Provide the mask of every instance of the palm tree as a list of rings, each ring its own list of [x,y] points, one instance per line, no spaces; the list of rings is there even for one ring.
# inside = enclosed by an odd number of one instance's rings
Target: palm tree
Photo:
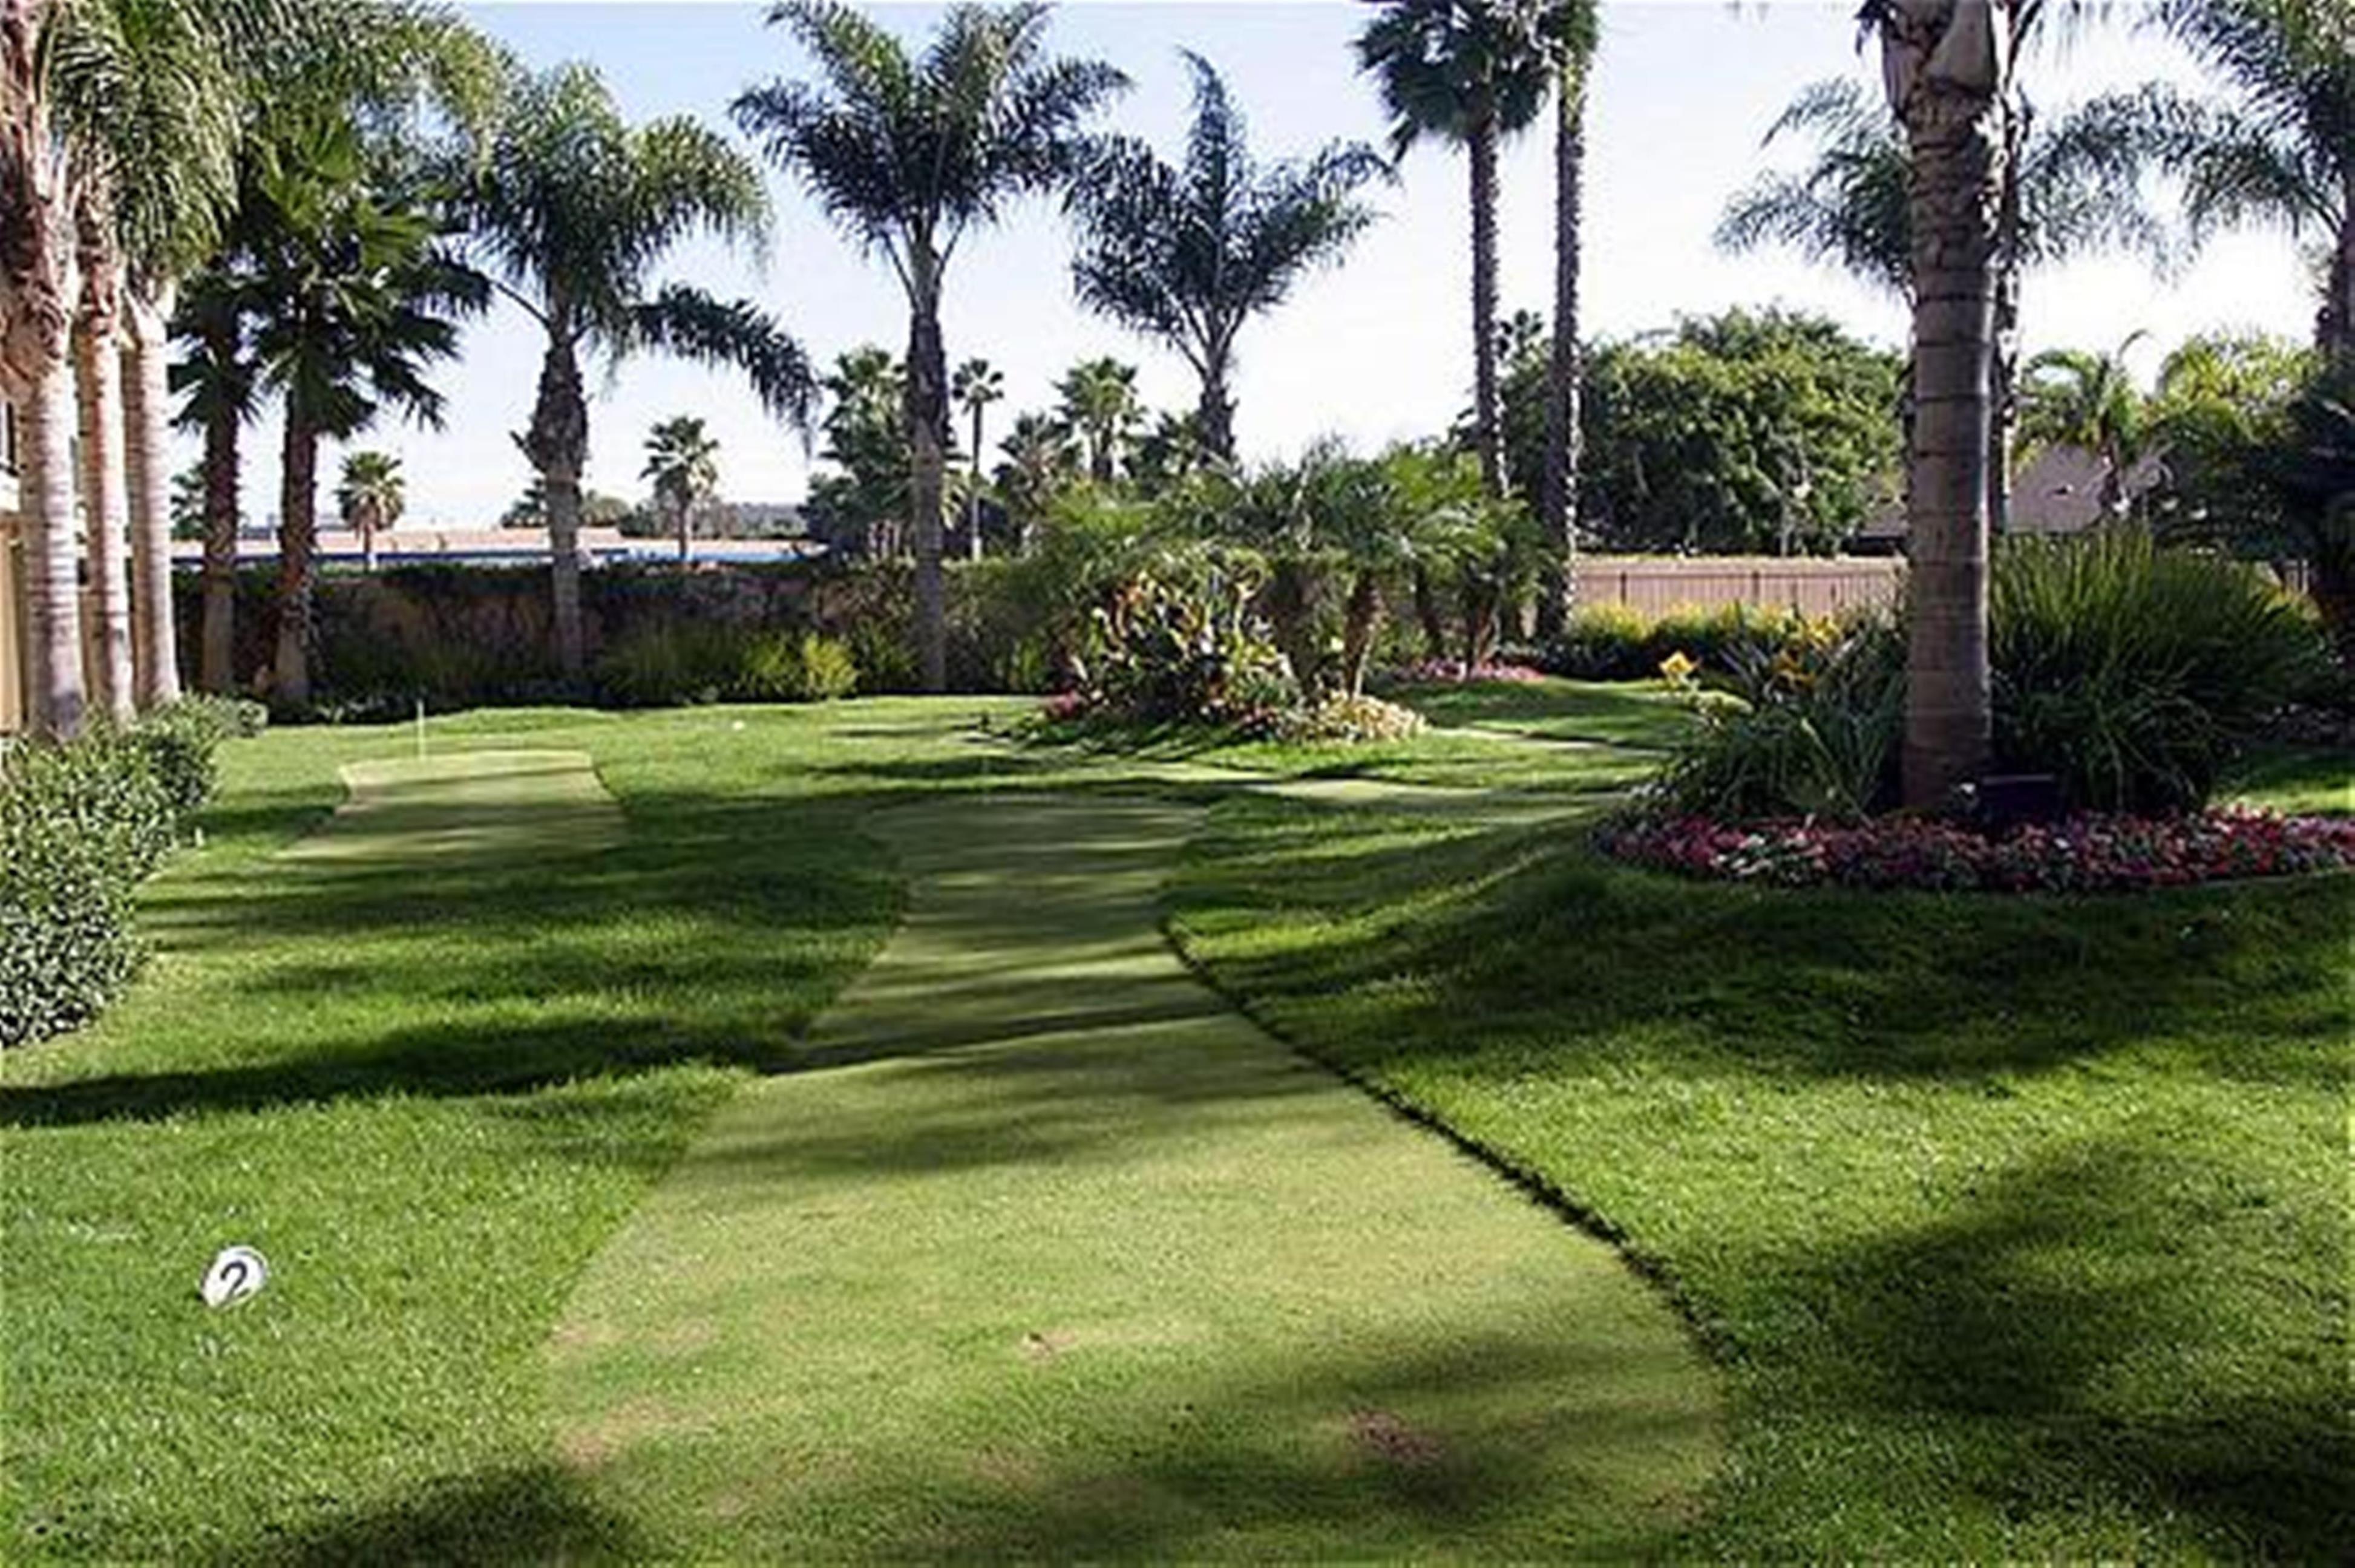
[[[375,570],[378,533],[395,527],[405,510],[405,484],[400,458],[381,450],[363,450],[346,455],[336,494],[339,513],[346,526],[360,535],[365,570]]]
[[[641,477],[651,482],[657,509],[667,511],[672,520],[682,566],[691,559],[692,519],[697,509],[709,501],[719,491],[718,440],[709,433],[702,418],[682,416],[655,424],[645,442],[646,460]]]
[[[442,398],[423,378],[427,366],[455,353],[457,316],[479,311],[487,300],[482,281],[442,254],[440,217],[404,194],[348,120],[328,115],[303,127],[288,125],[264,155],[257,181],[253,295],[259,304],[252,342],[261,386],[283,397],[278,622],[272,671],[273,696],[297,709],[310,702],[315,557],[317,458],[322,440],[346,440],[369,427],[387,405],[424,424],[439,424]]]
[[[1116,475],[1123,448],[1143,417],[1143,408],[1135,391],[1136,368],[1107,356],[1075,364],[1056,385],[1065,419],[1085,440],[1090,478],[1099,484],[1109,484]]]
[[[1182,166],[1171,166],[1140,141],[1112,140],[1071,193],[1069,204],[1081,233],[1072,278],[1081,302],[1139,333],[1159,338],[1184,356],[1201,382],[1197,421],[1205,448],[1221,460],[1234,457],[1231,376],[1235,337],[1251,315],[1275,308],[1310,268],[1336,261],[1375,217],[1373,210],[1352,198],[1360,188],[1390,173],[1378,153],[1362,143],[1332,143],[1305,160],[1262,167],[1251,154],[1244,118],[1209,62],[1188,51],[1195,79],[1193,120]]]
[[[1476,440],[1484,480],[1494,495],[1505,488],[1495,336],[1497,290],[1497,164],[1500,140],[1533,124],[1555,79],[1544,29],[1550,12],[1535,0],[1385,0],[1376,19],[1359,36],[1357,46],[1361,69],[1376,77],[1392,126],[1391,145],[1399,157],[1427,136],[1464,146],[1470,168]]]
[[[2321,242],[2325,253],[2315,344],[2331,361],[2355,366],[2355,25],[2341,0],[2160,0],[2152,16],[2219,79],[2230,97],[2194,99],[2158,84],[2106,102],[2134,136],[2136,151],[2181,182],[2187,224],[2196,243],[2230,228],[2267,227]]]
[[[2134,385],[2123,356],[2140,333],[2109,355],[2059,348],[2038,355],[2026,366],[2021,430],[2030,441],[2043,447],[2071,446],[2093,454],[2102,467],[2098,505],[2105,520],[2122,520],[2128,511],[2127,481],[2149,450],[2147,401]]]
[[[235,581],[240,526],[240,503],[242,430],[256,408],[256,376],[250,352],[249,277],[225,258],[197,275],[180,295],[173,326],[186,348],[170,371],[171,387],[184,395],[176,422],[201,434],[205,502],[201,579],[202,599],[197,684],[205,692],[226,695],[233,690]]]
[[[981,507],[983,487],[984,414],[988,405],[1003,398],[1003,375],[986,360],[977,357],[967,360],[958,366],[952,380],[952,396],[970,417],[972,432],[971,465],[966,495],[968,542],[971,558],[978,562],[984,555]]]
[[[1580,290],[1582,273],[1586,106],[1593,63],[1600,38],[1599,0],[1561,0],[1551,7],[1542,30],[1553,55],[1555,114],[1555,276],[1553,329],[1547,370],[1546,453],[1539,518],[1548,556],[1540,580],[1539,629],[1541,637],[1561,633],[1573,606],[1580,471],[1582,358]]]
[[[670,118],[630,127],[594,69],[575,63],[517,84],[489,139],[487,154],[464,204],[474,247],[495,274],[496,290],[540,327],[547,341],[531,421],[517,441],[545,486],[552,565],[554,630],[560,669],[576,682],[586,669],[578,542],[590,424],[580,360],[593,351],[613,356],[655,350],[741,369],[767,408],[799,424],[806,421],[815,379],[799,346],[750,302],[724,302],[681,284],[653,290],[652,273],[672,247],[698,231],[755,249],[765,242],[769,207],[757,166],[691,118]]]
[[[1029,413],[1018,418],[999,448],[1007,459],[997,468],[995,485],[1015,533],[1017,554],[1029,556],[1039,528],[1051,513],[1055,501],[1077,480],[1082,457],[1069,427],[1050,414]]]
[[[911,450],[911,503],[920,673],[926,691],[946,689],[946,643],[942,525],[949,388],[940,315],[946,269],[968,228],[995,222],[1012,198],[1060,190],[1081,167],[1089,145],[1082,128],[1127,80],[1106,64],[1048,58],[1044,47],[1049,6],[1028,3],[999,8],[961,4],[949,10],[929,48],[917,57],[884,28],[837,0],[783,0],[768,14],[771,23],[786,25],[814,58],[826,85],[780,81],[748,90],[733,104],[738,125],[762,141],[773,162],[797,172],[835,221],[871,253],[883,254],[899,278],[910,307],[905,416]]]

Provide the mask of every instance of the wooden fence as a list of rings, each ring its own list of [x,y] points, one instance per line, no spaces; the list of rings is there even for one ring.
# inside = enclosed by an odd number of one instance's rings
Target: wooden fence
[[[1832,614],[1857,608],[1881,608],[1895,602],[1904,563],[1895,558],[1677,557],[1581,556],[1576,564],[1576,595],[1580,606],[1622,605],[1651,617],[1678,607],[1711,609],[1729,604],[1788,606],[1811,614]]]

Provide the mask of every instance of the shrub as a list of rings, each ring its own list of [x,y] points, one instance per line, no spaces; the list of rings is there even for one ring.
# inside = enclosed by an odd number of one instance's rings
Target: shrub
[[[1990,586],[1990,645],[1998,761],[2009,770],[2054,774],[2072,807],[2099,810],[2156,812],[2196,810],[2208,800],[2223,767],[2315,678],[2327,661],[2327,644],[2313,613],[2251,567],[2222,557],[2158,546],[2141,531],[2118,530],[2070,542],[2011,542],[1996,557]]]
[[[1295,696],[1284,660],[1250,609],[1254,584],[1212,567],[1193,581],[1146,570],[1093,615],[1082,684],[1095,712],[1120,722],[1143,725],[1241,725],[1255,723],[1288,705]]]
[[[1903,646],[1885,622],[1860,620],[1844,628],[1821,620],[1782,645],[1735,645],[1714,687],[1697,681],[1698,662],[1672,654],[1662,668],[1700,721],[1653,786],[1657,803],[1676,814],[1732,820],[1794,813],[1850,821],[1860,819],[1889,796],[1902,729],[1904,690]]]
[[[592,675],[606,700],[625,707],[666,706],[716,703],[735,685],[742,662],[738,639],[721,627],[657,622],[632,630],[601,654]]]
[[[14,1045],[67,1030],[92,1017],[134,972],[142,952],[131,926],[133,891],[159,863],[177,836],[180,820],[208,798],[214,777],[213,752],[220,738],[249,721],[243,709],[228,705],[192,704],[161,712],[130,731],[98,730],[69,745],[24,744],[0,755],[0,1046]]]
[[[858,688],[858,664],[841,641],[813,633],[766,632],[755,634],[743,641],[737,657],[737,672],[729,694],[744,701],[796,703],[832,700],[851,694]]]
[[[1264,723],[1267,737],[1299,744],[1362,744],[1412,738],[1427,727],[1423,715],[1410,708],[1370,696],[1333,694],[1316,702],[1278,712]]]
[[[1542,654],[1548,672],[1587,680],[1636,680],[1652,677],[1665,661],[1678,656],[1698,664],[1721,669],[1744,652],[1763,648],[1773,651],[1811,635],[1822,620],[1782,606],[1724,605],[1713,608],[1675,607],[1654,619],[1623,604],[1588,606],[1576,611],[1562,634]]]
[[[859,670],[847,646],[839,640],[813,633],[805,635],[798,643],[802,679],[801,700],[817,702],[836,700],[855,694],[859,680]]]

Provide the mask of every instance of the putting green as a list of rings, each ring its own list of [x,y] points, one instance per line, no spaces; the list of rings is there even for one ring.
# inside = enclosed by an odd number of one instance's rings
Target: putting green
[[[735,1099],[591,1266],[546,1354],[560,1453],[639,1554],[716,1559],[1622,1556],[1660,1552],[1692,1510],[1721,1452],[1712,1381],[1671,1313],[1611,1254],[1471,1162],[1283,1049],[1197,984],[1160,937],[1156,891],[1199,812],[1146,801],[988,797],[894,810],[877,821],[914,883],[906,927],[808,1042],[805,1070],[762,1080]]]
[[[543,855],[598,851],[621,842],[624,819],[583,752],[511,749],[352,763],[339,769],[347,798],[323,829],[291,844],[282,857],[300,861],[410,861],[451,856]]]

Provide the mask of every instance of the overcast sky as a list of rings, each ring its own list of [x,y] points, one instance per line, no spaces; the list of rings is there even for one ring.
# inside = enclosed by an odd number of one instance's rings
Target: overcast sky
[[[1806,82],[1874,67],[1857,48],[1852,1],[1630,0],[1607,5],[1591,114],[1585,293],[1588,332],[1623,336],[1734,304],[1780,304],[1830,313],[1864,335],[1898,346],[1904,323],[1892,304],[1836,273],[1776,253],[1728,258],[1710,239],[1728,196],[1798,149],[1759,145],[1776,111]],[[1466,181],[1461,159],[1426,145],[1376,199],[1385,215],[1339,268],[1316,276],[1241,338],[1238,434],[1246,457],[1288,453],[1329,432],[1367,447],[1439,431],[1469,398]],[[1384,126],[1371,85],[1356,74],[1350,43],[1365,8],[1350,0],[1078,0],[1056,13],[1053,48],[1113,62],[1136,81],[1109,122],[1174,153],[1188,104],[1180,47],[1203,52],[1224,72],[1264,155],[1297,155],[1333,139],[1380,140]],[[763,24],[764,5],[705,0],[597,4],[506,0],[464,10],[535,67],[583,58],[601,69],[633,118],[687,111],[725,128],[727,104],[745,86],[806,69],[789,39]],[[1067,231],[1043,204],[962,248],[948,277],[944,324],[951,362],[980,355],[1006,372],[1007,400],[993,409],[993,428],[1052,400],[1050,384],[1073,360],[1109,353],[1137,364],[1148,403],[1189,408],[1194,387],[1176,356],[1081,312],[1069,295]],[[2124,260],[2087,262],[2032,279],[2023,310],[2028,345],[2112,346],[2145,330],[2144,365],[2187,334],[2232,325],[2305,336],[2312,320],[2308,277],[2286,238],[2252,235],[2216,245],[2187,275],[2165,281]],[[466,331],[462,358],[440,371],[450,416],[440,432],[388,425],[360,440],[405,458],[413,524],[474,527],[494,522],[530,477],[508,434],[527,423],[539,355],[536,328],[504,305]],[[765,264],[698,245],[678,250],[665,275],[763,303],[822,364],[859,343],[904,345],[906,308],[888,268],[867,265],[785,175],[772,173],[777,238]],[[732,501],[794,502],[805,494],[809,467],[799,444],[725,376],[655,359],[591,373],[591,487],[635,498],[647,427],[681,412],[704,417],[721,442],[722,493]],[[2169,47],[2115,24],[2030,60],[2030,90],[2047,114],[2104,90],[2162,75],[2194,81]],[[1510,147],[1502,168],[1504,307],[1544,308],[1550,297],[1550,152],[1542,134]],[[275,422],[250,440],[249,516],[275,515]],[[932,28],[938,6],[892,4],[869,9],[911,38]],[[321,465],[331,491],[336,454]]]

